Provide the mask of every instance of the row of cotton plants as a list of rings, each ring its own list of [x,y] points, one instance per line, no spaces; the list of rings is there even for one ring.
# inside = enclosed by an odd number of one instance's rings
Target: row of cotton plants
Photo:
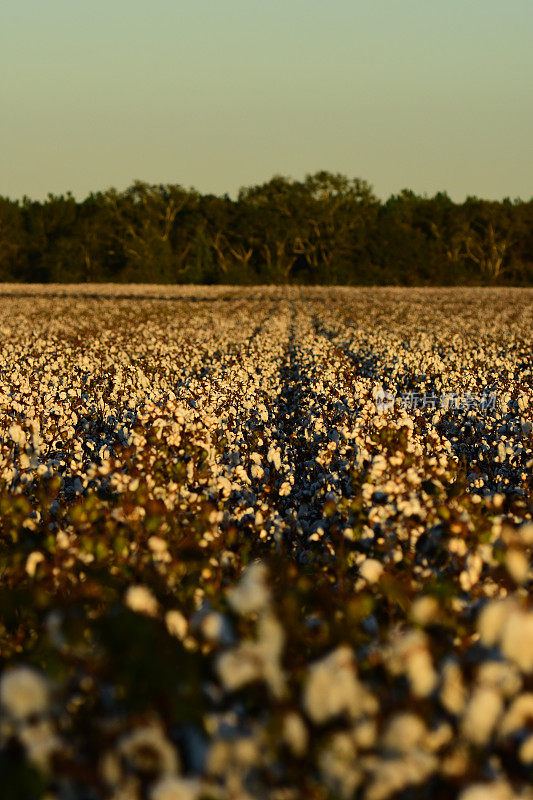
[[[0,305],[0,775],[5,798],[35,800],[178,800],[276,798],[283,800],[528,799],[533,778],[532,438],[532,293],[525,290],[441,290],[152,287],[150,294],[130,287],[70,288],[66,296],[42,287],[26,295],[9,286]]]

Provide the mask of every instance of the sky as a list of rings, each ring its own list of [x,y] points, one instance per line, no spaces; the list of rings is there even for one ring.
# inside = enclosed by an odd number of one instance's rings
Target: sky
[[[263,183],[276,174],[298,179],[323,169],[367,180],[382,199],[407,187],[421,194],[445,191],[458,202],[470,194],[492,199],[533,197],[533,0],[166,0],[2,0],[0,13],[0,196],[41,198],[70,191],[80,200],[92,191],[127,188],[136,178],[151,183],[176,183],[202,191],[234,196],[240,187]]]

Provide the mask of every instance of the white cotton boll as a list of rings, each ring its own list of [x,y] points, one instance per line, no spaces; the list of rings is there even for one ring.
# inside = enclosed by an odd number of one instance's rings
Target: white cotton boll
[[[528,764],[533,764],[533,735],[529,735],[522,743],[519,749],[519,757],[522,762]]]
[[[151,551],[157,554],[161,554],[165,552],[168,548],[168,544],[166,540],[159,536],[153,535],[148,538],[148,545]]]
[[[465,711],[462,721],[462,731],[465,738],[477,745],[481,746],[487,743],[503,710],[503,701],[499,692],[492,688],[480,686],[475,689]]]
[[[450,743],[454,738],[455,734],[454,730],[450,724],[446,722],[442,722],[437,725],[437,727],[428,732],[424,741],[424,748],[435,753]]]
[[[377,727],[375,719],[362,719],[353,727],[352,732],[356,746],[363,749],[369,749],[375,746],[377,739]]]
[[[232,692],[249,683],[259,680],[263,677],[263,665],[256,642],[244,642],[236,648],[220,655],[216,662],[216,668],[222,684],[226,690]]]
[[[516,800],[516,796],[507,782],[499,781],[488,783],[477,783],[465,788],[459,796],[458,800]]]
[[[279,471],[281,467],[281,460],[280,451],[276,448],[270,448],[268,452],[267,459],[270,463],[272,463],[275,468]]]
[[[519,671],[515,664],[505,661],[486,661],[479,666],[477,674],[477,682],[481,685],[492,687],[501,692],[504,697],[509,698],[517,694],[522,689],[522,679]]]
[[[529,522],[519,526],[518,533],[522,541],[525,545],[529,547],[533,546],[533,522]]]
[[[505,556],[505,565],[508,572],[512,579],[519,585],[525,583],[528,577],[529,569],[529,560],[523,551],[513,548],[508,550]]]
[[[321,751],[318,758],[321,776],[325,786],[336,797],[346,800],[353,798],[355,791],[364,779],[364,773],[357,764],[357,755],[353,739],[346,733],[339,732],[333,735],[327,744]]]
[[[258,648],[263,664],[263,674],[265,680],[276,697],[281,697],[285,689],[285,677],[281,665],[281,660],[285,639],[285,632],[283,627],[273,614],[267,612],[260,615],[258,626]]]
[[[427,735],[427,729],[422,719],[414,713],[406,712],[394,716],[389,722],[381,740],[382,747],[388,750],[406,753],[418,746],[424,739]]]
[[[292,752],[297,757],[301,757],[305,755],[308,745],[308,731],[300,715],[295,712],[290,712],[285,715],[283,722],[283,739]]]
[[[232,489],[232,485],[231,481],[227,478],[223,476],[219,476],[217,479],[217,488],[221,491],[224,498],[228,498],[230,496]]]
[[[517,609],[507,617],[502,630],[500,648],[505,657],[516,663],[523,673],[533,673],[533,613],[520,610]]]
[[[123,736],[118,743],[118,749],[123,758],[136,770],[155,772],[164,775],[173,775],[177,773],[180,767],[180,763],[176,750],[160,728],[154,725],[134,729]]]
[[[207,773],[212,776],[222,776],[228,773],[228,766],[232,773],[236,768],[240,771],[258,763],[259,755],[258,743],[250,736],[241,736],[230,741],[223,739],[216,740],[211,744],[207,760]],[[236,797],[241,797],[245,800],[249,795],[242,795],[240,792]]]
[[[27,573],[30,577],[34,577],[39,564],[46,560],[42,552],[38,551],[33,551],[27,558],[25,567]]]
[[[528,408],[530,401],[527,395],[523,393],[521,393],[518,398],[518,406],[520,411],[524,411]]]
[[[412,785],[421,785],[435,772],[438,766],[438,760],[434,755],[421,750],[417,750],[398,758],[379,761],[373,771],[370,784],[364,795],[365,800],[387,800],[396,793]]]
[[[423,632],[416,630],[405,632],[393,648],[390,664],[392,669],[397,673],[403,673],[407,675],[413,694],[418,697],[428,696],[433,690],[437,683],[437,677],[428,648],[427,636]]]
[[[407,662],[407,673],[412,689],[414,695],[418,697],[427,697],[433,690],[437,682],[437,678],[428,649],[410,653]]]
[[[157,600],[152,593],[146,586],[139,585],[129,587],[125,595],[124,602],[132,611],[145,614],[149,616],[154,616],[157,614],[158,606]]]
[[[382,563],[375,559],[368,558],[360,565],[359,570],[361,577],[365,579],[369,583],[376,583],[382,576],[384,568]]]
[[[435,621],[436,617],[438,616],[439,606],[437,601],[433,596],[426,595],[416,599],[412,604],[410,610],[411,619],[417,624],[423,627]]]
[[[264,564],[258,563],[253,563],[246,568],[237,585],[228,592],[228,601],[235,611],[242,615],[260,611],[268,605],[270,601],[270,590],[267,584],[268,571]]]
[[[252,478],[257,479],[261,479],[264,475],[265,473],[263,468],[258,464],[254,463],[251,467],[251,472]]]
[[[499,727],[499,733],[501,737],[505,737],[520,731],[523,728],[527,726],[529,722],[533,717],[533,693],[527,692],[514,699],[503,718]]]
[[[9,714],[16,720],[22,720],[30,716],[44,713],[48,709],[50,701],[50,689],[48,680],[33,668],[26,666],[20,666],[3,672],[0,681],[0,703]]]
[[[24,431],[20,425],[16,424],[12,424],[9,429],[8,433],[13,442],[19,445],[22,445],[26,443],[26,435]]]
[[[250,480],[246,471],[242,465],[238,465],[235,469],[234,473],[235,473],[236,478],[240,479],[243,483],[248,484],[250,483]]]
[[[355,715],[358,711],[362,696],[362,689],[357,679],[352,650],[347,646],[341,646],[327,656],[310,666],[306,685],[304,690],[303,705],[308,716],[317,724],[321,724],[336,716],[343,714]]]
[[[62,745],[60,738],[56,734],[50,721],[46,719],[41,719],[33,724],[26,724],[20,729],[18,734],[20,742],[26,750],[27,756],[29,760],[42,771],[48,771],[50,768],[50,761],[54,753],[60,750]]]
[[[169,610],[165,616],[165,623],[169,634],[181,640],[185,638],[188,632],[188,622],[184,615],[178,610]]]
[[[258,637],[256,641],[245,641],[235,648],[219,656],[215,665],[221,681],[227,691],[234,691],[251,682],[262,680],[266,682],[275,697],[281,697],[285,690],[285,679],[281,665],[281,659],[285,638],[285,634],[283,628],[277,619],[271,613],[267,612],[260,616],[258,626]]]
[[[477,629],[479,633],[482,644],[488,647],[492,647],[496,645],[500,638],[505,623],[509,615],[517,606],[516,602],[510,598],[505,598],[507,599],[491,601],[484,606],[479,616],[477,623]]]
[[[204,615],[201,621],[200,626],[201,631],[205,638],[212,642],[227,643],[231,642],[231,630],[228,622],[224,616],[218,612],[212,611]]]
[[[151,800],[197,800],[200,796],[202,792],[202,784],[197,778],[179,778],[170,776],[166,776],[158,780],[151,789],[149,796]]]

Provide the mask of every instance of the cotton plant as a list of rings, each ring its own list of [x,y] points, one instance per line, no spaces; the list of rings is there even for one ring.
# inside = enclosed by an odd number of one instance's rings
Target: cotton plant
[[[258,797],[373,800],[442,796],[464,800],[529,798],[533,768],[533,620],[529,599],[532,578],[532,298],[530,290],[261,287],[91,287],[91,291],[66,287],[34,287],[32,297],[20,297],[13,286],[0,303],[0,649],[0,775],[11,792],[32,799],[192,800]]]

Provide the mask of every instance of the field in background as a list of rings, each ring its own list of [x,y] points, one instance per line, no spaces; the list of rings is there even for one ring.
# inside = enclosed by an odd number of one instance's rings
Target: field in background
[[[533,290],[268,287],[2,284],[0,292],[0,774],[8,798],[181,800],[191,798],[354,798],[368,800],[392,798],[529,798],[533,769],[533,612],[531,608],[533,417]]]

